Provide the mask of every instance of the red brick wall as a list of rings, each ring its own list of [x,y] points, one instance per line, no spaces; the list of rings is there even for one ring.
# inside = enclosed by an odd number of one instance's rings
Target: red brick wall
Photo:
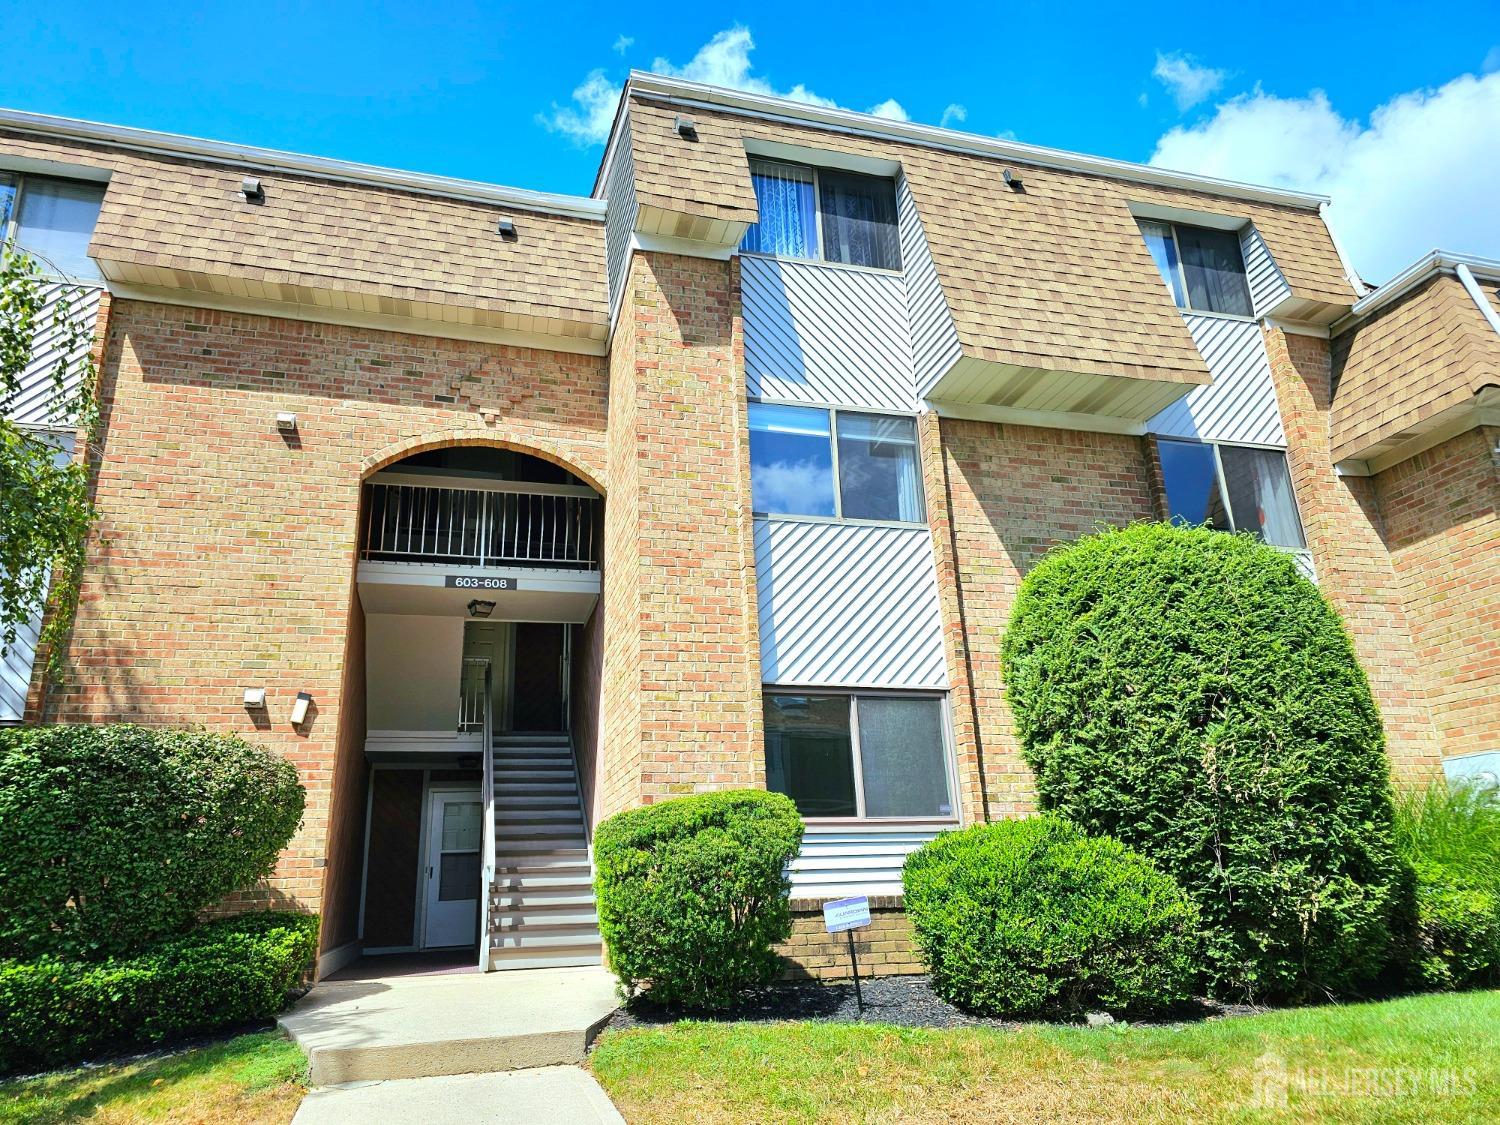
[[[366,732],[365,618],[356,589],[351,589],[340,697],[343,718],[338,731],[332,771],[320,951],[329,951],[356,940],[363,865],[369,771],[364,752]]]
[[[1034,797],[1032,773],[1020,756],[1003,690],[1000,650],[1004,629],[1021,580],[1050,547],[1095,531],[1102,524],[1121,525],[1156,515],[1144,445],[1138,437],[945,419],[941,423],[946,506],[953,546],[952,589],[943,591],[945,604],[954,603],[960,612],[974,703],[977,752],[983,787],[983,806],[965,808],[966,819],[990,820],[1029,813]],[[939,567],[940,588],[952,582]],[[963,720],[955,697],[956,725]]]
[[[1446,756],[1500,748],[1500,452],[1500,429],[1475,428],[1383,471],[1373,481],[1389,549],[1415,644],[1415,657],[1426,673],[1433,719]]]
[[[52,716],[64,720],[192,724],[240,732],[283,753],[298,766],[309,792],[304,824],[260,899],[316,908],[322,899],[325,859],[336,859],[349,822],[335,805],[349,798],[333,781],[347,701],[345,671],[360,479],[372,469],[422,448],[467,442],[515,447],[560,463],[596,483],[605,477],[606,376],[599,358],[129,301],[116,301],[102,373],[105,420],[97,487],[100,514],[69,658],[73,683],[53,696]],[[297,691],[310,691],[315,701],[307,723],[293,730],[287,718]],[[265,686],[269,708],[258,717],[242,708],[241,689]],[[289,441],[277,432],[273,416],[284,409],[299,413],[299,434]]]
[[[849,979],[851,972],[848,938],[845,934],[826,933],[820,900],[795,900],[791,903],[793,914],[793,933],[788,941],[776,948],[786,966],[783,976],[788,979]],[[861,977],[918,974],[926,971],[916,948],[912,926],[903,909],[900,897],[871,896],[871,926],[855,931],[855,949]]]
[[[629,271],[617,351],[611,362],[611,471],[622,503],[608,506],[609,608],[605,674],[607,718],[604,813],[684,793],[763,784],[759,668],[746,408],[736,280],[732,263],[671,255],[637,253]]]
[[[1331,370],[1328,341],[1266,326],[1265,338],[1275,389],[1288,442],[1288,459],[1298,504],[1321,588],[1344,618],[1382,714],[1394,773],[1413,777],[1435,770],[1441,753],[1427,702],[1431,688],[1428,671],[1414,647],[1401,585],[1384,542],[1374,483],[1369,478],[1339,477],[1334,470],[1329,444],[1329,406],[1331,399]]]

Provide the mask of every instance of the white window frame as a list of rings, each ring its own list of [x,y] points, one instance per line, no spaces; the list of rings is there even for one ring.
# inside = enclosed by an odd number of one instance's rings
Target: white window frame
[[[1288,553],[1308,553],[1307,540],[1307,524],[1303,517],[1286,447],[1272,444],[1183,438],[1169,435],[1153,435],[1158,444],[1168,442],[1209,447],[1212,451],[1215,474],[1226,517],[1230,524],[1229,534],[1240,532],[1231,504],[1220,452],[1221,447],[1261,450],[1280,453],[1286,462],[1291,497],[1304,545],[1300,546],[1275,544],[1264,541],[1265,545]],[[1167,495],[1166,482],[1163,474],[1162,485],[1163,499],[1169,507],[1171,499]]]
[[[772,157],[750,154],[748,163],[753,177],[755,164],[775,164],[811,171],[814,194],[814,213],[817,256],[808,258],[737,249],[734,253],[747,257],[812,264],[833,268],[899,276],[904,275],[905,260],[903,253],[901,267],[895,268],[870,266],[832,261],[826,257],[821,200],[822,196],[821,169],[816,165]],[[863,175],[873,179],[890,181],[894,192],[895,179],[852,170],[834,169],[838,171],[847,171],[851,175]],[[900,253],[900,210],[898,197],[896,212],[897,242]]]
[[[856,814],[850,817],[802,817],[805,824],[823,827],[870,825],[897,827],[934,825],[949,827],[962,823],[958,776],[953,745],[951,698],[948,692],[832,686],[795,686],[780,684],[764,684],[762,696],[843,696],[848,698],[850,744],[855,792]],[[862,698],[918,700],[934,700],[939,703],[940,733],[945,774],[952,813],[948,816],[900,817],[872,817],[865,815],[862,743],[859,726],[858,700]]]
[[[1176,261],[1176,272],[1185,303],[1179,307],[1180,311],[1241,321],[1255,321],[1254,308],[1254,296],[1249,287],[1248,268],[1245,262],[1242,237],[1243,227],[1232,230],[1189,223],[1180,223],[1174,220],[1153,218],[1149,216],[1137,216],[1137,222],[1147,222],[1165,226],[1169,232]],[[1187,282],[1177,231],[1180,225],[1203,230],[1216,230],[1222,233],[1233,233],[1238,241],[1241,264],[1241,273],[1252,308],[1251,314],[1247,315],[1194,307],[1191,303],[1191,292]]]
[[[823,411],[830,416],[829,437],[831,448],[831,468],[834,498],[834,514],[830,516],[795,513],[773,513],[754,509],[753,484],[754,465],[752,461],[752,517],[756,519],[912,528],[929,526],[924,474],[921,453],[921,438],[918,426],[919,413],[844,406],[827,403],[765,398],[748,398],[750,405],[785,406]],[[861,414],[882,418],[908,418],[912,420],[913,445],[918,482],[918,492],[923,518],[912,521],[850,517],[844,515],[838,444],[838,415],[840,413]]]
[[[11,212],[5,223],[0,226],[0,244],[10,244],[19,233],[19,220],[29,179],[37,179],[64,182],[94,184],[102,188],[107,186],[97,181],[82,178],[57,175],[34,175],[7,169],[0,169],[0,184],[8,183],[15,188]],[[77,285],[104,288],[106,284],[102,278],[76,278],[54,271],[49,263],[39,258],[33,258],[43,277],[55,281],[62,281]],[[102,216],[103,199],[99,209]]]

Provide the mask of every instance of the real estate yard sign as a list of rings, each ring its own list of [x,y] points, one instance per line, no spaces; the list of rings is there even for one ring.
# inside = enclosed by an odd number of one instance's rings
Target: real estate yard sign
[[[865,1011],[859,980],[853,930],[870,926],[871,920],[868,897],[858,896],[824,902],[823,909],[826,931],[831,934],[842,932],[847,934],[851,966],[857,1001],[860,1012]]]

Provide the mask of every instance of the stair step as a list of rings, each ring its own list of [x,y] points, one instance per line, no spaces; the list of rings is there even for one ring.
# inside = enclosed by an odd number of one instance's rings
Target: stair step
[[[550,968],[597,966],[602,964],[603,951],[601,946],[569,950],[561,950],[550,953],[535,953],[513,950],[493,950],[491,956],[491,968],[499,971]]]
[[[495,819],[497,824],[522,824],[564,822],[573,822],[582,823],[582,817],[577,808],[560,803],[555,806],[541,805],[515,809],[497,810]]]
[[[567,746],[571,744],[570,736],[566,734],[515,732],[493,734],[493,744],[497,746],[532,745]]]
[[[576,778],[573,769],[569,766],[552,768],[543,767],[496,770],[494,778],[496,785],[510,785],[520,782],[529,782],[553,785],[564,784],[576,788]]]
[[[526,840],[504,841],[499,846],[496,858],[497,870],[520,869],[537,869],[543,866],[582,866],[588,863],[585,849],[586,845],[582,840],[543,840],[533,841]]]
[[[574,773],[574,764],[571,758],[563,756],[551,757],[528,755],[503,756],[495,755],[495,776],[510,775],[524,771],[562,772],[570,774]]]
[[[594,923],[581,926],[560,926],[521,931],[511,930],[491,932],[491,950],[508,950],[574,948],[598,947],[602,945],[602,938]]]
[[[498,909],[514,910],[523,907],[545,909],[553,907],[587,907],[592,910],[597,906],[591,883],[551,886],[531,884],[525,888],[497,889],[492,893],[490,902],[492,911]]]
[[[559,926],[575,925],[597,929],[598,921],[596,912],[592,904],[581,907],[558,906],[542,910],[529,902],[525,908],[492,908],[490,917],[492,938],[496,935],[517,932],[525,934],[538,929],[549,930]]]
[[[586,846],[587,842],[582,831],[581,822],[568,823],[518,824],[505,825],[503,831],[497,823],[497,847],[504,849],[505,840],[554,840]]]
[[[592,873],[586,870],[562,868],[557,869],[498,874],[492,888],[492,900],[519,897],[525,898],[537,894],[575,895],[591,894],[593,889]]]
[[[497,810],[506,809],[524,809],[547,808],[555,809],[570,808],[577,809],[576,801],[561,800],[564,795],[546,792],[540,793],[502,793],[497,790],[494,804]]]

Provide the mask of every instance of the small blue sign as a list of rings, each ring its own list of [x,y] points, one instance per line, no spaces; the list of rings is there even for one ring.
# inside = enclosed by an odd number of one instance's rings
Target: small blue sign
[[[824,902],[823,908],[826,932],[836,933],[869,926],[871,919],[868,898],[864,896],[858,896]]]

